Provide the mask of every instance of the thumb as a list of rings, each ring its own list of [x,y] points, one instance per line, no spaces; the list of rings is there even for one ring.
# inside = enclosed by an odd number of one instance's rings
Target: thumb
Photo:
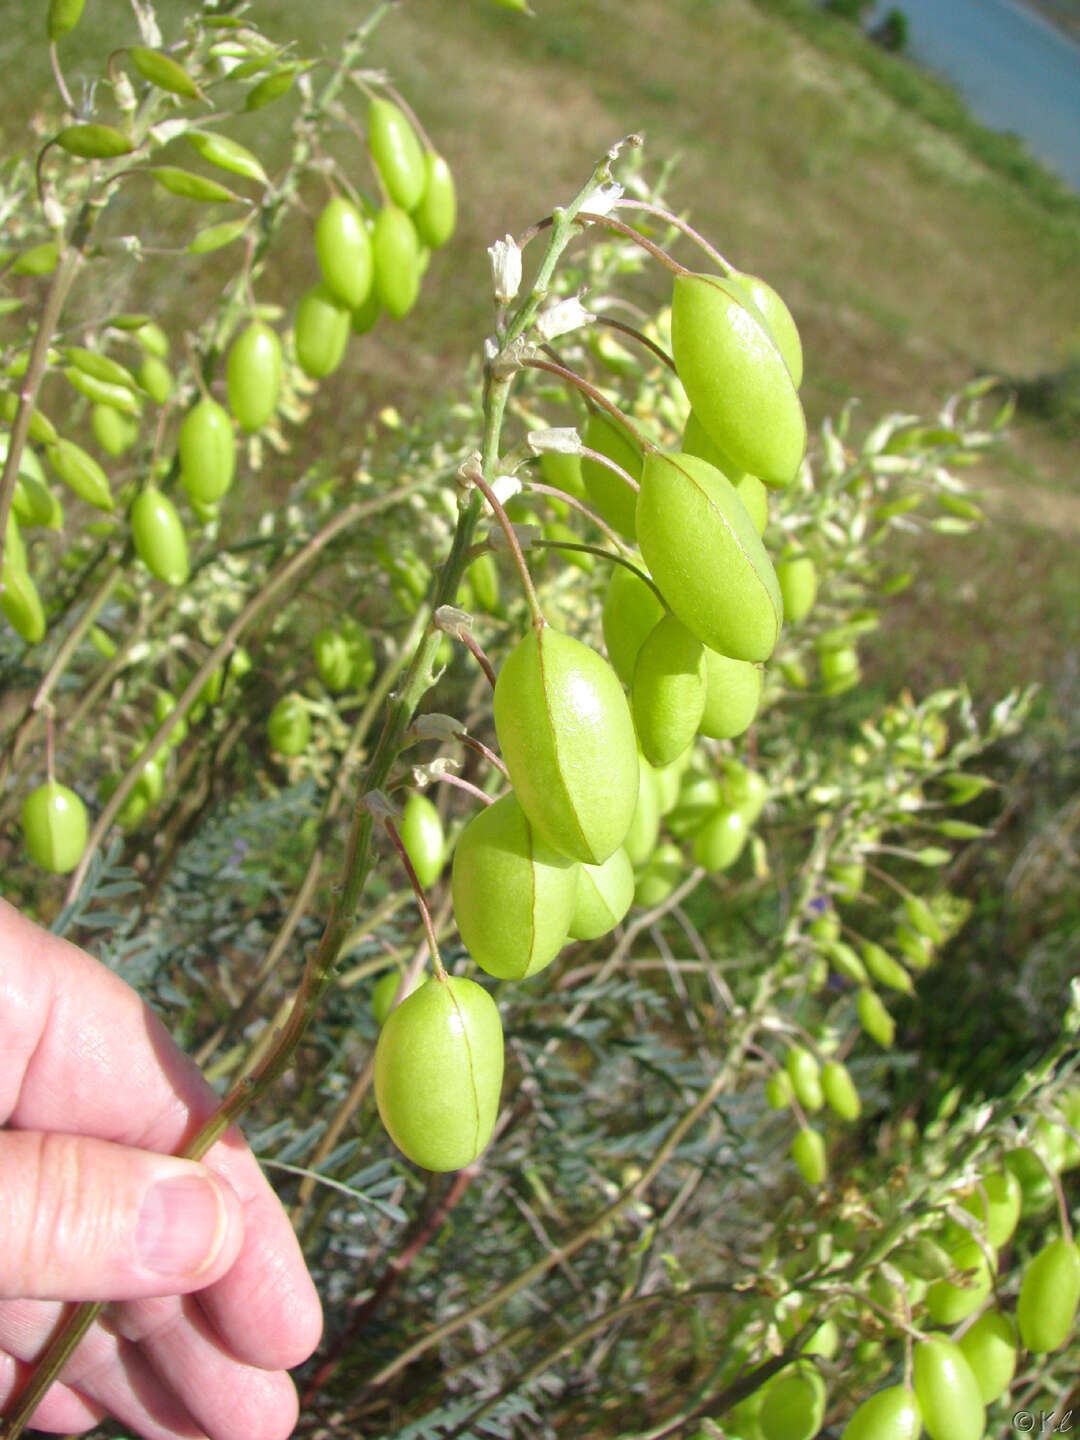
[[[27,1131],[0,1131],[0,1298],[71,1300],[117,1300],[185,1293],[212,1283],[228,1270],[240,1249],[243,1229],[242,1209],[235,1191],[203,1165],[89,1137]]]

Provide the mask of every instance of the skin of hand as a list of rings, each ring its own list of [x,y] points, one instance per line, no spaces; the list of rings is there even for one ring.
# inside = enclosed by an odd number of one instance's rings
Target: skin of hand
[[[286,1440],[297,1423],[297,1398],[288,1370],[310,1357],[321,1334],[321,1307],[287,1215],[237,1129],[231,1127],[200,1164],[172,1157],[216,1106],[216,1096],[152,1011],[125,982],[82,950],[48,933],[0,900],[0,1227],[0,1414],[23,1383],[71,1300],[109,1301],[34,1414],[33,1428],[71,1434],[89,1429],[110,1415],[147,1440]]]

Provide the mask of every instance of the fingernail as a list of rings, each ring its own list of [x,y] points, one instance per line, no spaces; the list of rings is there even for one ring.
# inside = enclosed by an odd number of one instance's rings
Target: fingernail
[[[222,1196],[213,1183],[197,1174],[172,1178],[153,1185],[145,1196],[136,1229],[135,1245],[137,1261],[145,1270],[164,1276],[193,1275],[208,1267],[218,1255],[225,1233],[227,1216]]]

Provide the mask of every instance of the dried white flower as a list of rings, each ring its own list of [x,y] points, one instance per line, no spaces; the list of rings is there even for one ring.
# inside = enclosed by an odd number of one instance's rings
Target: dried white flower
[[[431,712],[417,717],[412,726],[410,733],[417,740],[436,740],[443,743],[456,739],[462,734],[464,728],[460,719],[447,714]],[[458,616],[463,616],[464,612],[457,611]],[[452,607],[440,607],[447,610]],[[465,617],[466,621],[472,617]]]
[[[513,237],[507,234],[503,240],[495,242],[488,250],[491,264],[495,298],[500,305],[505,305],[514,299],[520,286],[522,275],[522,264],[521,251]]]
[[[529,449],[535,454],[550,452],[568,454],[581,454],[583,447],[582,442],[577,430],[571,427],[561,427],[531,431],[526,436]]]
[[[490,487],[497,500],[504,505],[507,501],[520,493],[522,488],[520,480],[511,475],[503,475],[495,478]]]
[[[572,331],[591,322],[596,317],[584,308],[577,297],[570,297],[551,306],[540,313],[536,321],[536,331],[543,340],[547,341]]]
[[[608,215],[622,196],[624,192],[623,185],[614,182],[599,185],[584,198],[581,208],[585,212],[603,216]]]
[[[521,549],[526,550],[530,549],[536,539],[540,539],[543,533],[541,526],[526,524],[516,524],[511,527]],[[501,528],[496,528],[491,532],[490,541],[492,551],[503,552],[510,550],[509,540]]]

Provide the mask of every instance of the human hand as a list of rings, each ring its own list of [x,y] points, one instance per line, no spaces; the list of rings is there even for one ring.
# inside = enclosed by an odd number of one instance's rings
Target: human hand
[[[286,1371],[311,1355],[321,1331],[321,1306],[284,1210],[235,1126],[198,1163],[172,1157],[217,1105],[213,1092],[144,1002],[123,981],[80,949],[45,932],[0,900],[0,1126],[0,1263],[0,1410],[7,1405],[55,1330],[66,1301],[103,1299],[109,1302],[35,1412],[31,1424],[43,1430],[80,1433],[111,1415],[148,1440],[285,1440],[297,1419],[296,1393]]]

